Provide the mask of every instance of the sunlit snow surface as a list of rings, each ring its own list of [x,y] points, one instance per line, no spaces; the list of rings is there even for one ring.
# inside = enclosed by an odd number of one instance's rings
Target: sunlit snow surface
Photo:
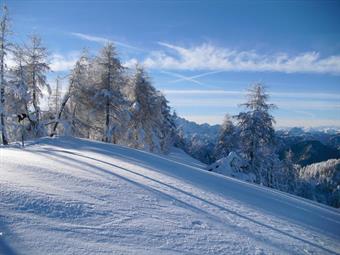
[[[53,139],[43,138],[22,149],[12,146],[8,148],[0,147],[0,254],[340,254],[340,211],[283,193],[257,186],[202,170],[205,166],[176,149],[168,156],[160,156],[119,146],[72,138],[59,138]]]

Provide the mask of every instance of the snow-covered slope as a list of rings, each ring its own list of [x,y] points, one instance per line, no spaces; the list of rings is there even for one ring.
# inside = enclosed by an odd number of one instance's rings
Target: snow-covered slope
[[[51,139],[45,138],[32,143],[24,149],[16,148],[0,148],[1,158],[0,183],[0,254],[340,254],[340,214],[338,210],[286,194],[202,170],[202,164],[189,158],[178,150],[174,150],[169,156],[165,157],[123,147],[72,138],[61,138]]]

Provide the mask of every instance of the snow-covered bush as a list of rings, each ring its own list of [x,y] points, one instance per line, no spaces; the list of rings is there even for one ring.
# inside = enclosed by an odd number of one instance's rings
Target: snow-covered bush
[[[254,182],[256,181],[256,177],[253,173],[249,172],[249,166],[248,162],[239,156],[236,152],[232,151],[229,155],[218,160],[214,163],[208,166],[207,170],[228,176],[237,178],[238,179],[250,182]]]

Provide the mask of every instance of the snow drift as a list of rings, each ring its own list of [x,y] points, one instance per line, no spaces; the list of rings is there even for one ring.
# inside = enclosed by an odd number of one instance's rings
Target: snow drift
[[[44,138],[31,143],[24,150],[13,146],[9,148],[0,148],[1,158],[0,183],[0,254],[306,254],[340,254],[340,214],[338,210],[277,191],[202,170],[206,167],[175,148],[167,157],[115,145],[72,138]]]

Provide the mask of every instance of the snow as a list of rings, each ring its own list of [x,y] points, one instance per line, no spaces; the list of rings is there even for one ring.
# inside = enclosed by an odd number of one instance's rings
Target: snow
[[[217,174],[206,171],[204,165],[186,155],[178,149],[173,149],[167,157],[115,145],[67,137],[62,138],[43,138],[32,142],[24,149],[13,146],[7,148],[1,147],[0,192],[0,254],[340,254],[340,214],[339,210],[280,192]]]

